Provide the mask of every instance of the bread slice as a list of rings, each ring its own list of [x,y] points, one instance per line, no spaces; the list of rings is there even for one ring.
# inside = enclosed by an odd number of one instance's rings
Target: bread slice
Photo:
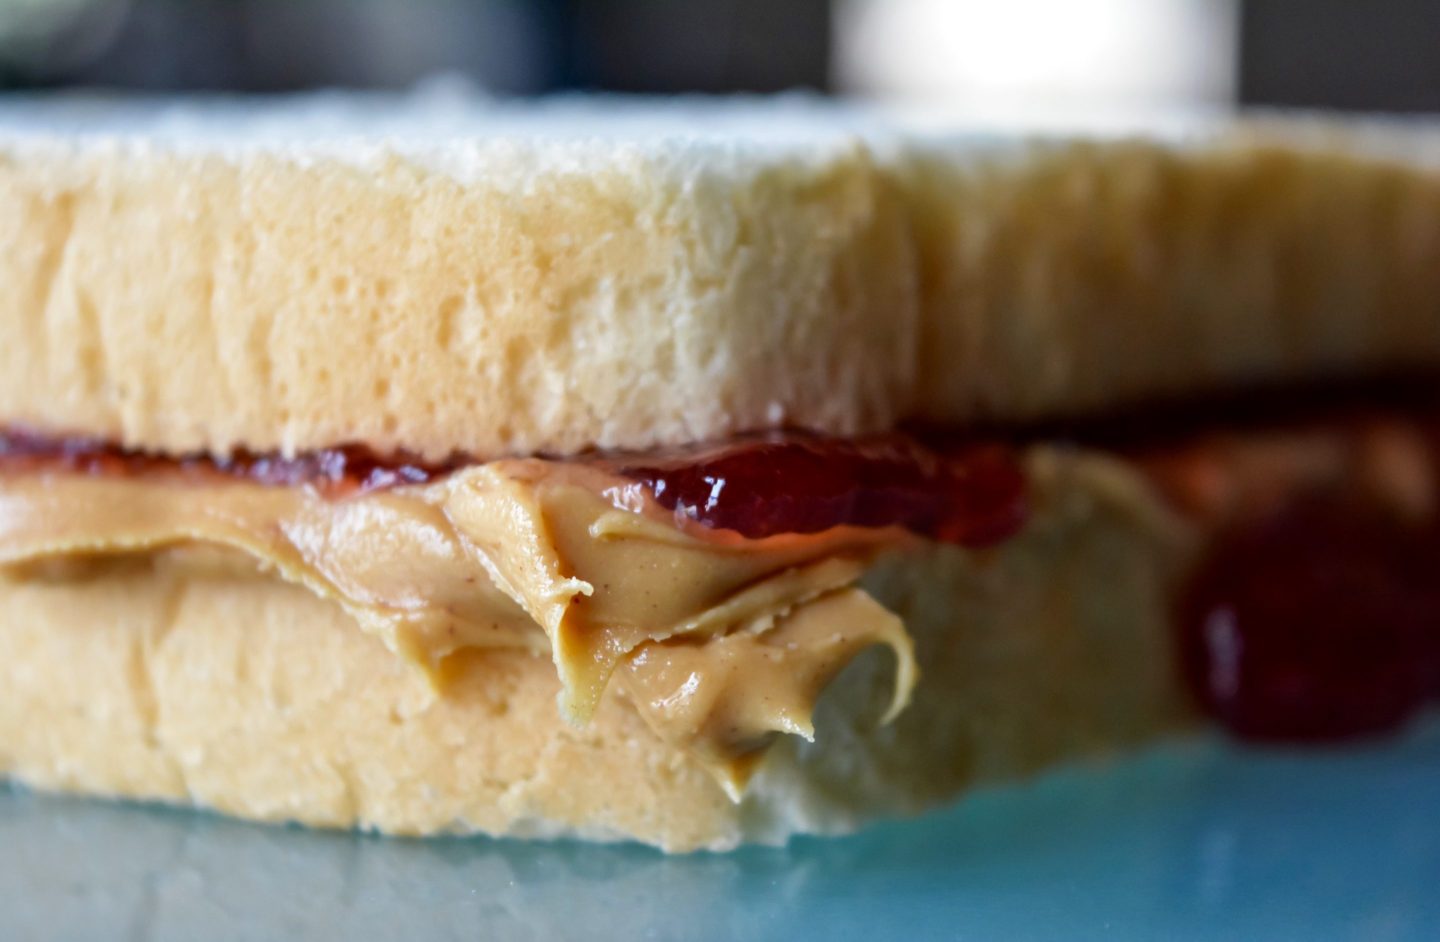
[[[235,114],[211,135],[163,114],[122,120],[118,136],[0,132],[0,241],[11,247],[0,267],[0,412],[5,420],[97,435],[133,447],[168,451],[307,450],[349,441],[440,458],[460,449],[485,457],[696,441],[743,429],[792,424],[842,431],[889,427],[912,394],[920,326],[914,248],[896,191],[855,136],[831,128],[813,140],[794,132],[771,141],[764,107],[741,130],[691,136],[686,119],[662,120],[660,138],[590,122],[505,119],[478,106],[432,125],[405,111],[361,114],[311,133],[303,104],[294,112]]]
[[[1369,128],[1284,122],[1241,125],[1179,147],[1129,140],[1038,146],[1013,160],[965,160],[965,147],[911,148],[902,172],[920,256],[923,321],[918,397],[908,410],[940,423],[965,422],[979,415],[1003,421],[1070,417],[1255,388],[1406,371],[1428,372],[1440,361],[1440,177],[1440,136],[1402,125]]]
[[[781,841],[795,832],[844,832],[875,816],[915,811],[949,798],[972,784],[1012,779],[1063,759],[1104,754],[1182,727],[1187,717],[1170,658],[1169,590],[1192,545],[1137,476],[1106,460],[1050,454],[1033,461],[1038,505],[1031,526],[1001,549],[976,553],[936,544],[887,555],[868,574],[862,587],[902,616],[915,641],[922,677],[910,707],[890,726],[876,723],[891,695],[892,656],[878,647],[854,662],[823,697],[813,743],[782,736],[738,805],[697,762],[661,742],[613,689],[586,727],[570,727],[555,706],[559,683],[549,659],[517,651],[475,651],[455,656],[444,696],[338,607],[239,559],[177,550],[109,557],[44,576],[0,576],[0,774],[42,787],[202,805],[249,818],[419,834],[451,831],[640,840],[674,851]]]
[[[1440,354],[1440,186],[1433,133],[1400,125],[1370,130],[1296,123],[1218,128],[1166,142],[950,140],[803,103],[717,103],[664,107],[592,102],[526,110],[481,103],[323,99],[268,106],[33,102],[0,107],[0,417],[161,452],[303,451],[351,441],[438,458],[458,450],[486,456],[686,443],[764,427],[799,426],[837,434],[887,429],[909,417],[945,423],[1039,418],[1256,383],[1435,366]]]

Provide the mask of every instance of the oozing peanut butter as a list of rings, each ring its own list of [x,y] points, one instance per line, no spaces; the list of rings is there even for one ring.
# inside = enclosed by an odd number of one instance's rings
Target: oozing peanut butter
[[[309,487],[272,487],[226,477],[92,476],[61,473],[19,473],[0,477],[0,565],[19,567],[55,560],[103,559],[190,546],[218,547],[248,555],[265,570],[342,605],[361,626],[443,686],[443,660],[459,650],[503,645],[550,653],[562,683],[561,708],[577,724],[586,721],[612,682],[663,740],[701,759],[736,798],[774,732],[810,736],[810,709],[827,684],[860,650],[879,643],[892,648],[898,661],[891,717],[904,707],[917,677],[910,642],[899,620],[851,586],[878,550],[911,538],[899,529],[836,528],[820,534],[749,539],[683,524],[596,469],[537,460],[513,460],[472,466],[428,484],[329,500]]]

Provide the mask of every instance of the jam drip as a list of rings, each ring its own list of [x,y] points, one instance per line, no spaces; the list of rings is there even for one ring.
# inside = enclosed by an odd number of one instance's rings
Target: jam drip
[[[1188,682],[1204,709],[1240,738],[1273,741],[1335,740],[1396,729],[1428,703],[1440,700],[1440,527],[1405,522],[1374,507],[1326,496],[1295,501],[1262,519],[1244,523],[1220,537],[1192,578],[1181,609],[1181,659]]]
[[[902,527],[935,540],[973,547],[993,546],[1017,532],[1027,516],[1025,477],[1012,448],[993,444],[927,445],[907,436],[891,435],[855,440],[837,440],[794,434],[752,439],[701,452],[682,453],[657,459],[610,462],[615,472],[643,483],[658,503],[704,525],[758,539],[788,533],[814,533],[838,526]]]

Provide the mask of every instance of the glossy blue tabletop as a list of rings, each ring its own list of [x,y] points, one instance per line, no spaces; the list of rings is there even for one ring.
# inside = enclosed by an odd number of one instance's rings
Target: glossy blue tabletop
[[[515,843],[482,839],[402,840],[248,825],[205,814],[41,796],[0,787],[0,939],[612,939],[1165,938],[1440,939],[1440,724],[1433,722],[1395,742],[1323,751],[1247,751],[1209,741],[1171,744],[1119,763],[1065,770],[1028,784],[978,793],[956,806],[919,819],[882,825],[849,839],[797,841],[788,848],[671,858],[638,847]]]

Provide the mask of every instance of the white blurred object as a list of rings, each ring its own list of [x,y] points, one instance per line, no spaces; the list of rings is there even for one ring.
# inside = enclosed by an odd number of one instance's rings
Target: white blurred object
[[[1200,108],[1232,104],[1236,91],[1238,43],[1238,0],[837,0],[833,58],[836,87],[843,92],[905,104],[981,111],[1048,112],[1074,107],[1093,112],[1126,109]]]

